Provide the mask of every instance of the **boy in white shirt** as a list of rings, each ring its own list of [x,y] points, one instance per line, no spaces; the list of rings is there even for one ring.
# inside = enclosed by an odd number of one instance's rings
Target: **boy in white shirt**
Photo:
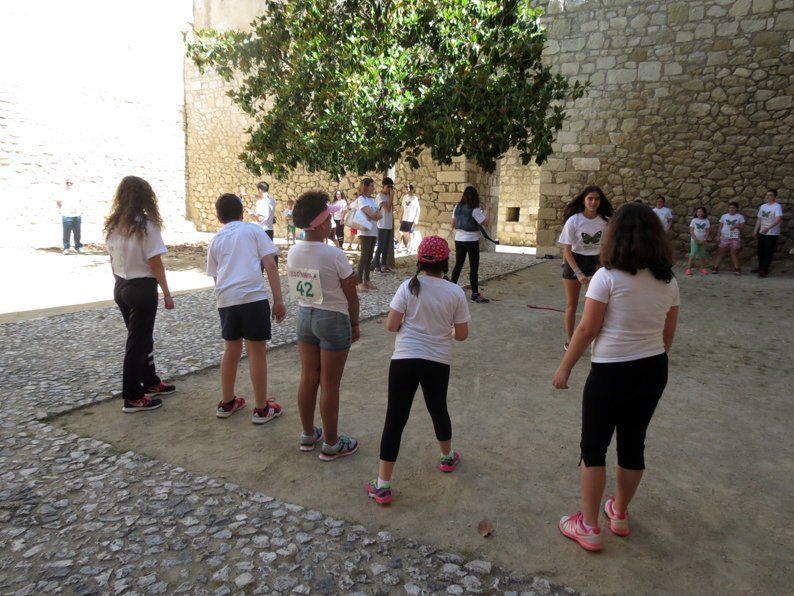
[[[758,268],[751,272],[757,272],[760,277],[767,277],[771,263],[781,231],[781,224],[783,216],[782,206],[777,201],[778,191],[770,188],[765,194],[765,202],[759,209],[754,234],[758,243]]]
[[[269,195],[269,184],[266,182],[259,182],[257,186],[259,197],[255,204],[254,214],[258,223],[267,234],[272,241],[274,237],[275,207],[275,199]],[[278,252],[273,258],[278,265]]]
[[[666,206],[666,202],[665,197],[659,196],[656,201],[656,205],[653,209],[654,212],[660,220],[665,231],[669,231],[671,229],[673,218],[672,212],[669,207]]]
[[[275,258],[277,249],[269,237],[261,227],[243,221],[243,204],[240,198],[232,194],[223,194],[216,200],[216,214],[223,226],[208,247],[207,274],[215,279],[215,290],[225,346],[221,366],[222,399],[217,408],[216,417],[227,418],[246,405],[245,399],[234,394],[236,376],[244,339],[256,406],[252,416],[252,423],[263,424],[282,414],[282,407],[274,401],[267,402],[266,340],[271,339],[270,319],[271,315],[267,291],[262,280],[262,269],[266,272],[274,299],[272,318],[280,323],[286,315]]]

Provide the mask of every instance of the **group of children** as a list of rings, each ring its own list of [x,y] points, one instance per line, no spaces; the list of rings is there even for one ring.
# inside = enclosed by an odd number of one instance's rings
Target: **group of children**
[[[734,275],[740,275],[739,252],[742,246],[742,232],[747,221],[739,211],[739,206],[736,201],[728,202],[728,212],[720,216],[716,227],[717,231],[712,234],[712,226],[708,218],[708,210],[702,206],[697,207],[689,224],[690,240],[690,248],[685,272],[685,276],[692,276],[698,264],[701,275],[718,274],[722,263],[726,256],[730,254]],[[757,250],[758,266],[750,272],[756,273],[761,277],[767,277],[779,236],[783,213],[781,205],[777,202],[778,190],[770,189],[765,194],[764,203],[759,207],[753,235],[757,241]],[[663,197],[658,197],[654,210],[667,232],[671,229],[673,216]],[[707,245],[713,237],[718,247],[717,258],[712,266],[708,268]]]
[[[615,211],[599,187],[588,187],[570,203],[561,241],[565,248],[564,280],[569,301],[574,298],[573,284],[588,285],[583,316],[574,331],[575,310],[566,314],[567,348],[551,383],[558,389],[566,389],[572,368],[592,343],[591,369],[583,391],[580,454],[581,510],[558,521],[561,533],[591,552],[603,549],[599,518],[606,481],[605,456],[613,434],[617,433],[618,464],[615,493],[602,505],[612,533],[623,538],[629,534],[628,508],[643,476],[645,433],[667,383],[667,356],[675,335],[679,306],[671,246],[659,218],[645,205],[630,203]],[[287,260],[289,292],[298,301],[297,334],[302,371],[296,399],[302,428],[296,445],[302,453],[319,449],[319,460],[331,461],[357,453],[360,441],[339,431],[339,388],[350,347],[360,336],[358,277],[341,249],[327,244],[334,214],[340,210],[323,191],[302,193],[291,210],[295,226],[303,230],[304,240],[289,249]],[[389,371],[386,410],[377,476],[366,487],[367,495],[380,505],[392,502],[391,478],[416,390],[421,386],[440,449],[439,470],[447,473],[455,470],[462,458],[452,445],[452,430],[447,401],[453,342],[466,340],[471,316],[464,290],[447,279],[450,250],[446,239],[429,235],[418,246],[416,273],[401,284],[390,304],[386,329],[397,334]],[[234,394],[235,378],[244,343],[248,354],[255,404],[251,422],[262,425],[283,414],[280,404],[267,399],[266,342],[271,336],[270,319],[281,322],[286,314],[274,257],[278,253],[270,237],[260,226],[245,222],[242,198],[226,193],[216,200],[216,214],[223,226],[208,248],[207,272],[214,277],[224,350],[221,366],[221,399],[216,407],[216,416],[226,419],[246,406],[245,399]],[[174,308],[159,256],[164,252],[155,195],[146,181],[130,176],[121,182],[105,227],[116,284],[116,300],[129,330],[124,363],[123,411],[140,413],[163,405],[157,394],[175,391],[156,376],[152,350],[152,333],[157,306],[157,284],[163,289],[166,308]],[[468,193],[459,205],[466,216],[455,215],[465,232],[477,218],[475,197]],[[367,217],[377,219],[376,206],[358,202]],[[321,426],[314,424],[319,389]],[[273,307],[262,276],[264,270],[269,282]]]

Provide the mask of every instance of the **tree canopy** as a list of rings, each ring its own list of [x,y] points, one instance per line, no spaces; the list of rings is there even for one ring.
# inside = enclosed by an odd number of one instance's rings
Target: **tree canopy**
[[[270,0],[264,13],[252,22],[250,31],[197,30],[187,46],[189,56],[203,73],[209,67],[233,85],[229,96],[253,121],[241,160],[254,175],[269,173],[281,179],[300,164],[309,171],[325,171],[338,178],[349,172],[385,171],[402,157],[414,168],[420,151],[428,147],[435,162],[446,163],[463,154],[491,173],[498,159],[514,146],[524,162],[544,163],[565,117],[563,102],[582,96],[585,86],[554,73],[540,60],[548,36],[539,19],[541,12],[530,0]]]

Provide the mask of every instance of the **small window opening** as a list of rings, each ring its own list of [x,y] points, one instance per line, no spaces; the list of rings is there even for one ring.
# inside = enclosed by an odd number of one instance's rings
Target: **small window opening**
[[[507,222],[518,222],[520,215],[520,207],[507,207]]]

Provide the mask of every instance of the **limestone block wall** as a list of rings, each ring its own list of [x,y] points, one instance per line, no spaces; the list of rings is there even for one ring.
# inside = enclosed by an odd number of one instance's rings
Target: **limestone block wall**
[[[794,154],[792,101],[794,66],[792,38],[794,15],[792,0],[714,0],[664,1],[606,0],[551,0],[544,18],[552,33],[547,58],[562,73],[591,83],[589,95],[567,106],[569,118],[558,137],[554,155],[541,169],[537,241],[541,247],[554,247],[561,225],[562,206],[586,184],[599,183],[616,205],[636,198],[651,201],[658,195],[665,195],[677,218],[674,227],[680,249],[688,242],[688,223],[696,205],[707,206],[714,222],[726,209],[728,201],[737,200],[752,226],[766,187],[777,187],[785,211],[791,211],[790,190],[794,184]],[[784,222],[783,255],[792,244],[794,229]],[[744,249],[750,253],[755,243],[747,241]]]
[[[497,217],[497,232],[501,243],[517,246],[534,246],[536,242],[537,220],[539,205],[539,197],[541,174],[541,168],[533,163],[523,165],[517,151],[511,150],[499,163],[499,199]]]

